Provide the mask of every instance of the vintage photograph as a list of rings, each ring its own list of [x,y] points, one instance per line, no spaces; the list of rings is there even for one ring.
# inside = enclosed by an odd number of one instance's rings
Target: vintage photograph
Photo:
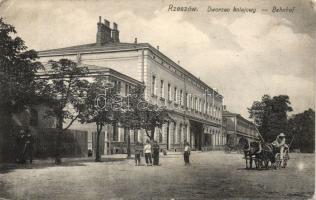
[[[166,199],[171,200],[190,199],[315,199],[315,91],[316,37],[316,0],[138,0],[0,0],[0,200],[39,199],[51,200]]]

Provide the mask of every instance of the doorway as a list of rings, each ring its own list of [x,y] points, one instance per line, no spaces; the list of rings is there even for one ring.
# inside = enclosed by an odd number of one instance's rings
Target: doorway
[[[203,124],[199,122],[195,121],[190,121],[191,128],[191,132],[194,136],[194,149],[197,150],[202,150],[203,138]]]

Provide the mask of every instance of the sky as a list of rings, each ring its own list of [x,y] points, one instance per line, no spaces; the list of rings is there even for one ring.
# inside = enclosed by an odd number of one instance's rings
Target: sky
[[[258,100],[265,94],[272,96],[284,94],[289,96],[294,111],[289,115],[301,112],[309,108],[315,109],[315,70],[316,48],[316,0],[255,0],[251,1],[213,0],[198,0],[194,1],[176,0],[136,0],[132,1],[122,0],[110,0],[106,1],[96,0],[57,0],[53,1],[39,0],[0,0],[0,15],[6,22],[15,26],[18,34],[30,49],[41,50],[58,48],[95,42],[98,16],[117,23],[120,31],[120,41],[125,42],[134,42],[134,38],[138,37],[138,42],[147,42],[154,46],[159,45],[160,51],[175,61],[180,61],[180,65],[212,87],[217,89],[224,97],[228,110],[242,114],[246,119],[249,115],[246,108],[251,107],[253,101]],[[215,8],[256,8],[256,13],[241,13],[231,12],[227,13],[207,12],[208,6]],[[167,10],[171,4],[175,6],[189,6],[198,8],[198,12],[172,12]],[[284,12],[272,13],[273,6],[277,8],[294,8],[294,13]]]

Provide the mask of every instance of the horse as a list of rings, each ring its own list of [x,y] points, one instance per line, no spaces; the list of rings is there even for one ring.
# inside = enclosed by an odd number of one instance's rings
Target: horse
[[[255,161],[256,170],[258,167],[259,169],[259,163],[258,161],[260,156],[259,156],[261,152],[261,143],[257,141],[252,141],[254,142],[247,142],[244,146],[244,154],[246,162],[246,168],[248,169],[252,169],[253,161]],[[248,159],[249,161],[249,168],[248,165]]]

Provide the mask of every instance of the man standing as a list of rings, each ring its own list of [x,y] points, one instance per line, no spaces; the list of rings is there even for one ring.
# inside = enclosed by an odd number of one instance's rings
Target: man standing
[[[142,144],[141,144],[138,142],[136,142],[135,149],[135,164],[136,166],[140,166],[141,162],[141,158]]]
[[[152,165],[152,160],[151,156],[152,150],[151,150],[152,148],[149,140],[147,140],[145,145],[144,148],[145,158],[146,164],[147,166]]]
[[[159,145],[157,141],[154,141],[153,148],[153,165],[157,165],[158,167],[159,163],[159,157],[160,149]]]
[[[190,146],[188,142],[185,142],[184,153],[184,159],[185,165],[190,165],[189,156],[190,158],[190,150],[191,152]]]
[[[28,159],[29,159],[30,163],[31,164],[32,164],[33,158],[33,137],[28,129],[27,132],[25,144],[25,158]]]
[[[272,144],[275,148],[275,152],[274,154],[276,154],[278,152],[280,152],[281,164],[282,167],[283,165],[283,159],[284,153],[284,149],[287,145],[285,143],[285,135],[284,133],[280,133],[277,137],[275,141],[272,142]]]

